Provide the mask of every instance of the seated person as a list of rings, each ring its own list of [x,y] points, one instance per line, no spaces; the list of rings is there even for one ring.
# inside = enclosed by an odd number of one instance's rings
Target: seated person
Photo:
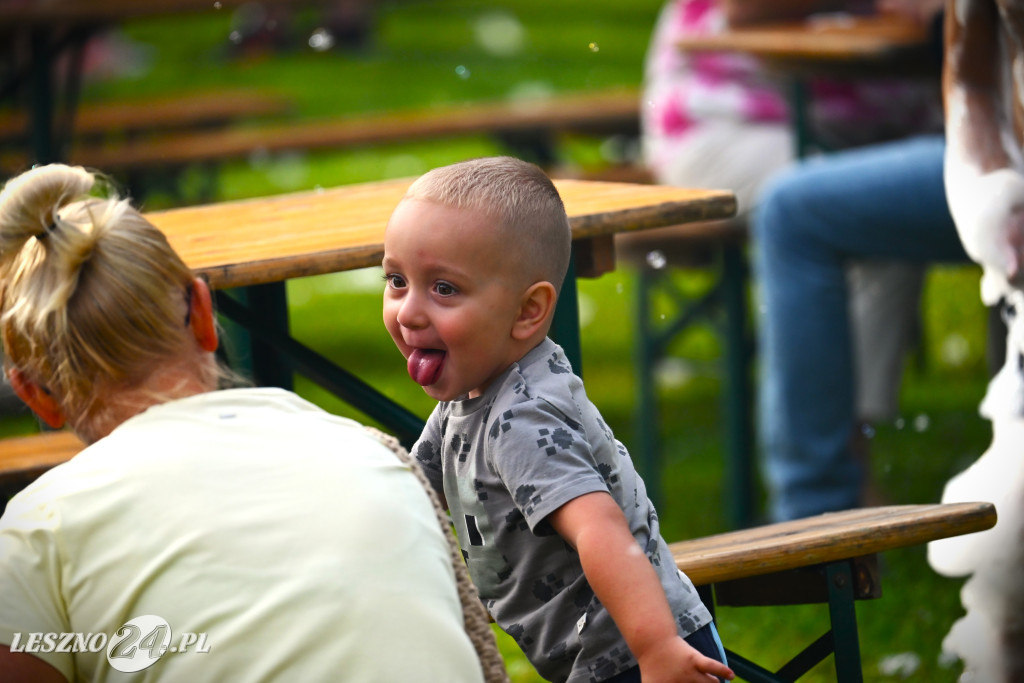
[[[88,446],[68,462],[49,471],[10,500],[0,521],[0,671],[5,681],[107,680],[113,672],[146,669],[147,680],[211,680],[326,681],[343,676],[360,681],[483,681],[482,667],[466,632],[448,545],[425,489],[387,443],[353,421],[333,416],[287,391],[273,388],[217,389],[226,373],[215,360],[218,337],[209,286],[192,274],[159,231],[123,199],[97,197],[101,179],[80,168],[48,164],[9,180],[0,195],[0,323],[7,374],[16,393],[53,429],[68,425]],[[113,646],[139,616],[162,622],[122,652]],[[89,648],[55,647],[69,631],[93,635]],[[202,635],[208,652],[170,650]]]
[[[558,345],[546,337],[569,262],[571,230],[557,189],[538,167],[509,157],[472,160],[432,170],[412,184],[386,227],[383,264],[386,282],[383,309],[384,324],[407,362],[409,375],[438,403],[413,451],[436,490],[446,499],[472,578],[496,623],[514,638],[543,677],[552,681],[693,681],[732,677],[709,613],[688,578],[677,569],[659,529],[659,520],[624,446],[615,439]]]
[[[822,156],[786,172],[771,183],[761,200],[753,226],[759,295],[760,413],[763,462],[772,518],[782,520],[855,507],[870,501],[868,464],[858,449],[860,438],[856,406],[855,363],[849,306],[851,297],[845,269],[850,260],[874,258],[912,263],[963,262],[967,260],[947,207],[943,182],[944,139],[940,136],[926,136]]]
[[[753,56],[736,53],[685,53],[676,46],[680,38],[718,33],[729,26],[750,26],[765,22],[788,21],[821,12],[896,12],[936,27],[943,0],[780,0],[669,0],[659,18],[646,59],[642,121],[644,159],[660,183],[692,187],[729,188],[737,193],[738,215],[731,223],[741,229],[748,225],[767,183],[795,163],[797,153],[786,83]],[[861,425],[895,417],[904,354],[914,338],[926,259],[911,261],[847,253],[838,272],[844,279],[843,311],[850,310],[853,322],[842,327],[853,366],[850,428],[844,430],[844,450],[866,456],[867,442],[861,432]],[[808,80],[808,124],[813,140],[833,151],[924,133],[942,133],[942,119],[937,58],[934,77],[850,79],[813,78]],[[827,504],[810,502],[801,510],[787,510],[771,463],[779,459],[775,452],[792,448],[780,431],[796,428],[783,423],[786,418],[762,402],[761,439],[768,452],[769,514],[775,519],[785,519],[875,499],[871,490],[860,495],[860,480],[849,483],[859,493]],[[671,228],[615,237],[619,255],[643,266],[646,254],[658,249],[670,264],[681,263],[692,246],[675,238]],[[774,223],[756,230],[754,251],[762,249],[760,242],[787,239],[772,233],[789,229]],[[810,393],[821,393],[813,375],[803,379]],[[762,277],[766,257],[759,253],[757,275]],[[828,230],[828,213],[820,217],[821,230]],[[765,370],[765,383],[772,382],[776,371]],[[809,449],[828,450],[834,446],[816,443]],[[853,464],[835,477],[846,477]]]

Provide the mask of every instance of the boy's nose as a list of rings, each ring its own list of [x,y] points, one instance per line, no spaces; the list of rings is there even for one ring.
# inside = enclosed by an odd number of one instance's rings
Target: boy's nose
[[[422,303],[416,295],[409,293],[404,297],[398,309],[397,318],[397,322],[403,327],[414,329],[424,327],[427,323],[427,318]]]

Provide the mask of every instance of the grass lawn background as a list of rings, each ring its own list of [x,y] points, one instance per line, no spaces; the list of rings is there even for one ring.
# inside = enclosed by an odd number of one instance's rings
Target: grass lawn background
[[[315,51],[305,41],[320,24],[314,11],[299,12],[292,46],[279,51],[232,56],[232,14],[226,11],[132,23],[121,34],[137,49],[139,74],[86,81],[84,100],[132,99],[235,87],[264,88],[290,97],[301,117],[390,110],[639,84],[644,50],[661,2],[596,0],[498,2],[398,0],[374,3],[373,26],[366,46]],[[908,366],[898,421],[878,426],[871,445],[882,491],[894,503],[937,502],[945,480],[984,452],[992,431],[976,410],[985,387],[985,315],[978,300],[977,271],[970,267],[933,268],[924,295],[922,340]],[[673,348],[674,361],[659,394],[664,466],[660,474],[666,500],[660,511],[667,539],[671,541],[727,530],[718,340],[709,328],[684,335]],[[883,559],[883,599],[858,603],[865,680],[956,681],[958,668],[939,659],[940,640],[959,613],[959,582],[936,576],[926,564],[923,547],[887,553]],[[404,364],[380,322],[380,272],[372,270],[289,281],[293,334],[424,417],[433,404],[406,375]],[[218,168],[213,192],[216,199],[235,199],[420,173],[437,165],[505,150],[484,136],[338,152],[260,154]],[[622,269],[580,285],[583,356],[588,392],[625,445],[633,441],[634,370],[631,361],[634,275]],[[827,613],[823,605],[783,608],[720,609],[719,626],[725,645],[756,661],[777,667],[827,628]],[[144,198],[147,209],[196,201],[204,175],[186,174],[177,193],[155,192]],[[560,147],[567,163],[593,163],[614,145],[606,141],[569,138]],[[332,411],[362,419],[361,415],[300,378],[296,390]],[[508,638],[500,640],[515,682],[539,680]],[[32,430],[35,423],[27,417],[0,418],[0,435]],[[702,270],[676,273],[682,288],[701,289],[710,275]],[[806,680],[833,681],[830,658]]]

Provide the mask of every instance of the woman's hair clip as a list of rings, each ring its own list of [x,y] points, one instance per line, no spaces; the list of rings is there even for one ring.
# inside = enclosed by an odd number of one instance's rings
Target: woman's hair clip
[[[49,234],[56,231],[57,227],[56,221],[52,221],[47,227],[45,232],[34,235],[36,239],[41,241],[46,239]]]

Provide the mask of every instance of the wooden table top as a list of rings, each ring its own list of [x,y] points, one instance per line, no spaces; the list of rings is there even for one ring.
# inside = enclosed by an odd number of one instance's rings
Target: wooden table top
[[[45,470],[65,462],[85,447],[83,443],[72,431],[62,430],[19,437],[3,438],[0,443],[0,484],[7,483],[10,479],[22,476],[36,476]]]
[[[890,59],[894,53],[922,48],[927,45],[929,38],[927,27],[904,17],[893,15],[862,16],[842,15],[821,15],[802,22],[763,25],[728,29],[718,34],[685,38],[676,44],[685,51],[738,51],[774,59],[832,61],[866,61]]]
[[[761,575],[838,560],[863,556],[887,550],[921,544],[934,540],[985,530],[996,525],[996,510],[990,502],[889,506],[849,510],[669,544],[677,565],[697,585]]]
[[[412,179],[402,179],[342,186],[336,188],[147,213],[147,218],[167,234],[170,242],[190,267],[208,278],[214,288],[245,286],[379,265],[383,257],[383,234],[386,223]],[[623,232],[729,217],[736,211],[735,195],[727,191],[685,189],[662,186],[575,180],[554,181],[565,204],[575,239],[597,238]]]

